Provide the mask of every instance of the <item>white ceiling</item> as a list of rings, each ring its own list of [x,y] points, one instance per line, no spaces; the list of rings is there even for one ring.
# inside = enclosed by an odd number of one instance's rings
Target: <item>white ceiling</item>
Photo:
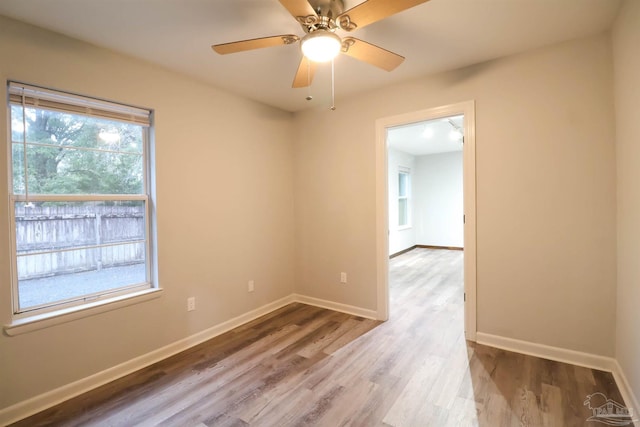
[[[289,33],[304,35],[302,29],[277,0],[1,0],[0,7],[1,14],[156,63],[252,99],[289,111],[297,111],[314,106],[330,105],[330,65],[321,65],[312,88],[313,101],[306,101],[307,89],[291,89],[291,83],[300,59],[299,44],[221,56],[211,51],[211,44]],[[619,8],[619,0],[433,0],[353,32],[354,36],[405,56],[405,62],[390,73],[343,55],[336,60],[335,69],[337,99],[396,82],[480,62],[537,47],[601,32],[609,28]],[[345,0],[346,9],[358,4],[363,0]]]
[[[415,123],[399,126],[388,129],[387,134],[387,141],[389,148],[404,152],[415,156],[419,156],[456,151],[462,151],[463,146],[461,140],[452,139],[451,132],[456,129],[463,130],[463,122],[464,116],[461,115]]]

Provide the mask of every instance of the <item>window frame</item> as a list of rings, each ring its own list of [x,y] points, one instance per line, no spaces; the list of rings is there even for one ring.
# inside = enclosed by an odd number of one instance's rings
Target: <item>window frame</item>
[[[8,145],[8,195],[9,203],[12,318],[17,326],[32,318],[38,321],[60,314],[67,314],[106,304],[116,302],[120,304],[123,299],[137,297],[159,289],[155,275],[155,231],[152,205],[153,201],[152,189],[153,161],[152,157],[153,111],[110,101],[101,100],[93,97],[39,87],[14,81],[7,81]],[[135,243],[144,243],[145,281],[126,285],[20,309],[19,297],[18,264],[16,210],[16,204],[23,202],[102,202],[104,201],[142,201],[144,205],[144,237]],[[13,179],[14,156],[11,117],[14,104],[32,108],[122,122],[142,127],[142,183],[142,191],[137,194],[35,194],[26,191],[22,194],[16,194]],[[46,96],[58,96],[67,103],[57,104],[62,106],[69,105],[69,110],[54,108],[40,107],[37,101],[28,106],[23,99],[22,105],[15,102],[15,88],[26,88],[32,93],[42,93]],[[95,244],[87,247],[99,249],[108,244]],[[146,121],[140,117],[146,113]],[[55,249],[51,252],[63,252]],[[12,325],[6,325],[5,330]],[[100,111],[101,106],[106,108]],[[113,114],[107,115],[110,110]]]
[[[397,199],[398,213],[397,230],[403,230],[412,228],[411,201],[411,169],[406,167],[400,166],[397,173],[398,181],[398,195]],[[404,200],[405,204],[406,223],[401,223],[402,218],[400,206]],[[406,176],[405,185],[405,193],[403,196],[400,191],[402,176]]]

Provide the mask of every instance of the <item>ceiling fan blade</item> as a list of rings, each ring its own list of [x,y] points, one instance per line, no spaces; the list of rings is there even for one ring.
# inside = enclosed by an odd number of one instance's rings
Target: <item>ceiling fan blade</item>
[[[300,63],[292,84],[292,88],[298,88],[310,86],[314,76],[317,67],[317,63],[309,60],[304,56],[303,56]]]
[[[343,38],[342,53],[352,57],[383,69],[387,71],[391,71],[401,64],[406,59],[402,56],[377,46],[352,37]]]
[[[317,19],[317,14],[307,0],[279,0],[282,5],[288,10],[290,14],[300,22],[300,18],[310,16],[316,17]]]
[[[239,41],[214,45],[211,47],[214,51],[220,54],[227,54],[250,50],[258,49],[276,46],[293,44],[299,40],[299,37],[295,35],[282,35],[278,36],[274,36]]]
[[[383,19],[387,17],[426,2],[429,0],[368,0],[342,13],[335,21],[343,30],[350,31],[360,28]]]

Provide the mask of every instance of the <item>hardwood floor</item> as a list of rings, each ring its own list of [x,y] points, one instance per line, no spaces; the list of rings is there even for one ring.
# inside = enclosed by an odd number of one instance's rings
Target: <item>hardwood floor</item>
[[[583,404],[587,395],[599,392],[618,402],[622,400],[611,374],[468,343],[463,338],[462,274],[463,251],[416,249],[391,260],[392,318],[383,323],[301,304],[292,304],[187,351],[15,424],[19,426],[59,425],[70,426],[401,426],[566,426],[605,425],[586,421],[592,412]]]

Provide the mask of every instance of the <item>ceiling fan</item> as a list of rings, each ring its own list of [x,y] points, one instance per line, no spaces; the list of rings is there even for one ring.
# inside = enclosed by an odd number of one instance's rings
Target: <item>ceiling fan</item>
[[[296,44],[299,40],[303,55],[292,84],[293,88],[311,86],[317,63],[330,61],[341,52],[347,55],[378,67],[387,71],[392,71],[404,61],[405,57],[351,36],[341,37],[335,31],[340,30],[351,32],[397,13],[428,1],[429,0],[367,0],[344,12],[344,0],[278,0],[298,22],[306,34],[302,38],[294,34],[287,34],[212,45],[213,50],[221,55],[269,47]]]

